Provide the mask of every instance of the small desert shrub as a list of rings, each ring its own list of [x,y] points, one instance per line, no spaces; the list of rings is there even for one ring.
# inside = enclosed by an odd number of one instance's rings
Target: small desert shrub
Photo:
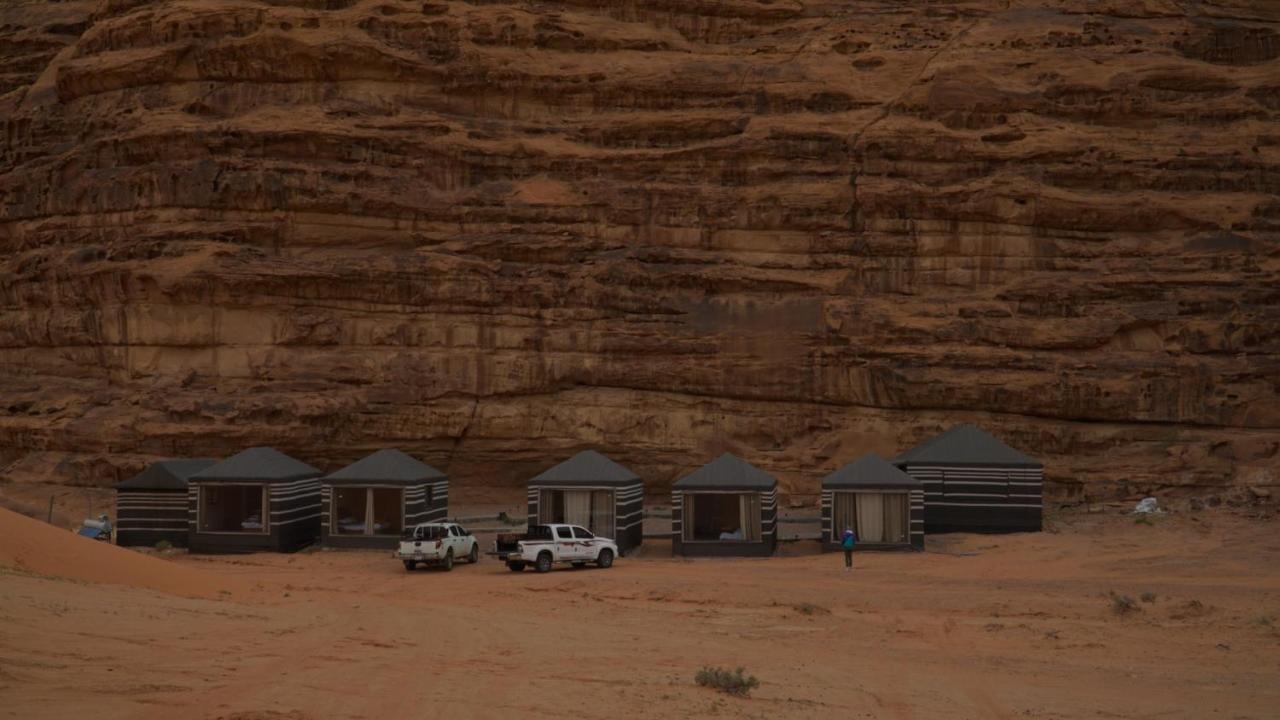
[[[1143,592],[1140,596],[1140,600],[1145,603],[1153,603],[1156,601],[1157,597],[1155,593],[1149,591]]]
[[[830,614],[830,610],[824,607],[810,603],[805,602],[792,606],[795,611],[805,615],[825,615]]]
[[[722,692],[741,697],[747,696],[751,690],[759,686],[759,680],[753,676],[744,676],[744,668],[740,667],[733,671],[720,667],[705,666],[695,674],[695,682],[700,686],[713,688]]]
[[[1275,623],[1274,619],[1271,616],[1261,615],[1253,619],[1252,623],[1258,627],[1267,628],[1274,627]]]
[[[1150,526],[1154,525],[1154,522],[1149,514],[1141,514],[1136,516],[1134,521],[1136,525],[1137,524]]]
[[[1121,595],[1112,591],[1108,594],[1111,600],[1111,609],[1114,614],[1121,616],[1140,610],[1136,602],[1130,597],[1126,595]]]
[[[172,543],[167,540],[163,539],[156,542],[154,548],[158,551],[166,551],[172,549]]]

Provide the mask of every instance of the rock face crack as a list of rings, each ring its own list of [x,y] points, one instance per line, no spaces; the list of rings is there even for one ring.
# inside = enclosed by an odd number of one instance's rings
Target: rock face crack
[[[1045,462],[1050,496],[1125,496],[1171,486],[1202,489],[1275,483],[1280,423],[1280,129],[1275,66],[1280,60],[1280,6],[1228,9],[1197,5],[970,0],[953,3],[575,3],[510,7],[460,2],[208,3],[66,1],[0,4],[0,474],[15,481],[108,486],[162,456],[227,456],[249,445],[270,444],[326,469],[393,445],[446,469],[466,493],[513,493],[531,475],[590,445],[633,467],[659,495],[676,476],[727,447],[779,475],[787,493],[814,494],[822,474],[870,450],[889,456],[957,422],[976,422]]]

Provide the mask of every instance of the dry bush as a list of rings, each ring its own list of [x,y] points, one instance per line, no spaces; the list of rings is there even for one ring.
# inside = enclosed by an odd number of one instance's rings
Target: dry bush
[[[1134,612],[1140,611],[1140,608],[1135,600],[1131,596],[1117,594],[1113,591],[1109,591],[1109,596],[1111,600],[1111,608],[1113,613],[1119,616],[1124,616]]]
[[[738,667],[734,672],[721,667],[704,666],[695,676],[695,681],[699,686],[710,687],[733,696],[746,697],[751,690],[759,686],[759,680],[753,676],[744,676],[744,668]]]
[[[828,615],[831,611],[825,607],[810,603],[806,602],[792,606],[795,611],[805,615]]]
[[[1153,603],[1156,601],[1157,597],[1155,593],[1149,591],[1143,592],[1140,596],[1140,600],[1145,603]]]

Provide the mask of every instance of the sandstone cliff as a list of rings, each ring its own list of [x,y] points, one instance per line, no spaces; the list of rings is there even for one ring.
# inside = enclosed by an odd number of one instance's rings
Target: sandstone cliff
[[[329,469],[381,446],[398,446],[448,470],[463,489],[508,488],[581,447],[595,446],[642,473],[652,492],[724,448],[774,471],[793,494],[813,493],[822,474],[868,450],[891,454],[956,421],[976,422],[1045,460],[1051,495],[1071,497],[1274,482],[1280,467],[1280,4],[1239,0],[993,0],[848,2],[780,0],[574,0],[530,3],[447,0],[133,0],[18,2],[0,5],[0,475],[22,481],[107,485],[158,456],[227,455],[249,444],[270,444]]]

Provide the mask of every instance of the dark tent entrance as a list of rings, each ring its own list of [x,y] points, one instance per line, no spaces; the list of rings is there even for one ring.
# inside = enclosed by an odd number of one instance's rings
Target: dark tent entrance
[[[684,524],[682,530],[684,543],[709,542],[731,542],[735,541],[755,543],[761,541],[763,520],[761,510],[761,497],[759,493],[685,492],[683,498]]]
[[[614,539],[616,534],[616,502],[614,489],[608,488],[551,488],[543,487],[538,489],[537,519],[540,524],[555,523],[564,523],[581,526],[598,536]]]
[[[243,534],[263,535],[270,532],[270,517],[265,510],[269,505],[269,492],[267,484],[220,484],[203,484],[199,486],[199,507],[198,527],[200,533]]]
[[[909,493],[905,491],[896,492],[884,491],[839,491],[832,494],[832,522],[830,540],[838,543],[845,528],[852,528],[859,543],[874,544],[905,545],[909,543],[911,527]]]
[[[405,505],[405,489],[400,487],[354,486],[335,486],[331,490],[330,526],[328,530],[330,534],[342,536],[399,536],[404,529]]]

